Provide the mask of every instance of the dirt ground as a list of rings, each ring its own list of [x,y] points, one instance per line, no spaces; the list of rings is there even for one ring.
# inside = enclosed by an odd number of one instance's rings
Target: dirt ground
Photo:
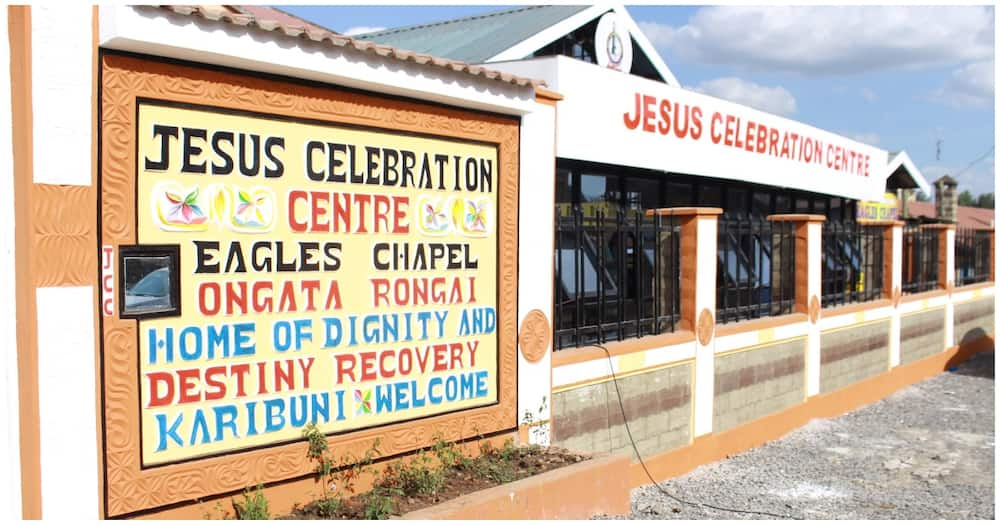
[[[878,402],[833,419],[815,420],[778,440],[728,459],[701,467],[684,476],[659,483],[669,496],[651,484],[632,491],[632,514],[616,518],[631,519],[993,519],[995,515],[994,463],[995,459],[995,364],[993,352],[977,355],[957,368],[903,389]]]

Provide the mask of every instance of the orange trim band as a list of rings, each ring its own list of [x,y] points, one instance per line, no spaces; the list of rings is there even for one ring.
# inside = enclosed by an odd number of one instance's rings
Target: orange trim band
[[[603,345],[613,357],[688,343],[695,341],[694,333],[689,330],[679,330],[673,333],[658,335],[613,342]],[[606,359],[607,355],[602,349],[596,346],[587,346],[557,351],[552,356],[552,367],[563,366],[601,359]]]
[[[854,313],[861,311],[865,311],[874,310],[879,308],[892,306],[892,300],[884,298],[872,301],[859,303],[854,303],[841,306],[825,308],[821,311],[824,317],[832,317]]]
[[[716,327],[715,334],[716,338],[732,335],[755,332],[761,330],[791,325],[808,321],[808,315],[804,313],[793,313],[775,317],[768,317],[752,320],[742,321],[731,324],[723,324]]]
[[[30,6],[9,6],[8,11],[8,33],[10,52],[11,103],[15,232],[15,296],[17,313],[16,331],[18,367],[19,415],[20,434],[19,438],[21,473],[22,515],[23,519],[42,519],[41,499],[40,430],[38,412],[38,372],[36,308],[34,283],[35,273],[31,263],[32,219],[33,153],[31,10]]]
[[[947,291],[942,288],[940,289],[934,289],[919,293],[913,294],[904,294],[901,299],[902,303],[914,302],[921,300],[930,299],[947,295]]]
[[[956,286],[953,293],[968,291],[973,291],[973,290],[990,288],[995,286],[995,282],[988,281],[986,282],[974,283],[961,286]]]

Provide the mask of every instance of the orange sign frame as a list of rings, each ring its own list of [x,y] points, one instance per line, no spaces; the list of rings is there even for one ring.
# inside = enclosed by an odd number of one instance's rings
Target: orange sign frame
[[[495,404],[335,435],[328,438],[331,448],[361,454],[379,437],[381,454],[389,457],[430,445],[436,435],[451,441],[516,428],[516,324],[519,121],[514,118],[292,80],[113,53],[101,54],[100,113],[100,236],[97,247],[108,247],[118,253],[119,247],[133,245],[138,241],[136,206],[138,99],[152,99],[346,125],[446,139],[472,141],[494,145],[497,152],[497,274],[496,291],[498,400]],[[121,318],[116,314],[100,318],[106,516],[128,516],[170,505],[310,475],[314,468],[306,456],[306,443],[300,440],[170,464],[142,468],[141,451],[138,320]]]

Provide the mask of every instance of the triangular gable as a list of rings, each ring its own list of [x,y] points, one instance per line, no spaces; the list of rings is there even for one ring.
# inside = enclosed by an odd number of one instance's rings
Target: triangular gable
[[[890,156],[887,172],[887,185],[890,185],[890,178],[899,188],[918,188],[924,195],[929,196],[933,195],[933,190],[918,168],[914,164],[905,151],[901,151]]]
[[[680,84],[654,47],[622,5],[594,5],[538,32],[515,45],[489,58],[484,62],[493,62],[519,60],[527,57],[537,50],[601,16],[608,11],[614,11],[619,18],[626,26],[631,36],[638,46],[640,52],[644,54],[665,83],[679,87]]]
[[[435,55],[476,64],[522,60],[551,43],[611,11],[615,12],[636,44],[634,53],[643,55],[663,82],[680,87],[679,83],[653,46],[623,6],[606,4],[587,6],[556,5],[552,6],[536,5],[437,22],[394,28],[353,36],[357,39],[371,41],[413,51]]]

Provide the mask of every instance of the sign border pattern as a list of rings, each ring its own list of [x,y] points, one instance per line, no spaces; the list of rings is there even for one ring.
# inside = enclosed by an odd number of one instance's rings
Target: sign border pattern
[[[346,124],[455,139],[490,143],[498,146],[498,273],[497,294],[499,402],[493,405],[328,437],[331,448],[361,454],[379,437],[382,456],[398,455],[430,445],[436,435],[448,441],[516,429],[516,327],[519,119],[312,83],[155,58],[105,52],[101,53],[99,184],[100,236],[96,247],[132,245],[137,239],[135,206],[137,98],[150,98]],[[244,489],[259,483],[270,484],[310,475],[314,470],[306,455],[306,443],[302,441],[159,467],[141,468],[137,321],[113,316],[101,319],[102,415],[106,516],[122,516]]]

